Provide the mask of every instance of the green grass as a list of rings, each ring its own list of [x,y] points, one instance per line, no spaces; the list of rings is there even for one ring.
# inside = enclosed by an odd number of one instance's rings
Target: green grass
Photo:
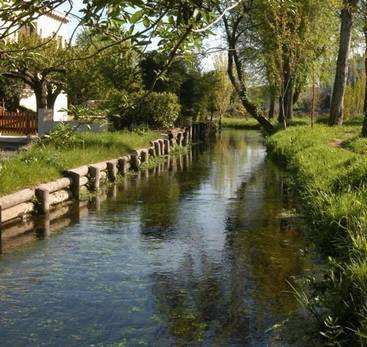
[[[313,296],[307,304],[318,307],[311,307],[313,312],[318,311],[322,328],[330,343],[334,338],[343,345],[365,343],[367,334],[367,160],[367,139],[360,138],[361,124],[356,121],[355,125],[340,127],[329,127],[319,124],[312,128],[303,126],[291,127],[272,136],[268,141],[269,153],[283,162],[293,178],[294,184],[301,196],[313,230],[312,235],[316,243],[330,258],[328,271],[322,281],[313,283]]]
[[[224,117],[222,120],[222,124],[223,128],[240,129],[246,129],[250,130],[252,129],[257,130],[261,128],[258,122],[252,117],[244,118]],[[288,126],[305,126],[310,125],[310,119],[309,115],[296,115],[293,120],[289,122]],[[322,123],[326,122],[327,118],[323,115],[314,120],[316,123]],[[271,121],[277,129],[281,129],[275,116]]]
[[[77,135],[81,143],[71,148],[58,149],[51,145],[44,145],[36,144],[9,159],[0,159],[0,196],[2,196],[22,189],[35,186],[61,177],[64,170],[83,165],[116,158],[137,148],[141,148],[149,146],[149,142],[159,137],[158,133],[150,131],[140,135],[134,132],[124,131],[120,132],[96,134],[92,133],[84,133]]]
[[[244,118],[236,118],[224,117],[222,120],[222,127],[224,128],[237,129],[260,129],[259,123],[254,119],[250,117],[248,119]]]

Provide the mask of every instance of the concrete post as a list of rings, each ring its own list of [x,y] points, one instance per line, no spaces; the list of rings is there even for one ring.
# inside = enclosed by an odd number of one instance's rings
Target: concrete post
[[[40,214],[45,215],[49,213],[50,207],[50,203],[49,196],[50,194],[48,189],[42,188],[38,188],[35,190],[35,194],[37,199],[37,207]]]
[[[154,141],[154,145],[156,156],[161,156],[160,145],[158,141]]]
[[[181,146],[182,142],[182,132],[178,132],[177,135],[177,140],[176,138],[177,145]]]
[[[125,156],[123,157],[118,159],[118,167],[119,173],[124,176],[130,167],[129,160],[129,158]]]
[[[101,172],[99,167],[93,166],[89,166],[90,183],[91,189],[96,191],[100,188],[100,184]]]
[[[140,162],[139,155],[137,154],[132,154],[131,156],[130,163],[133,170],[138,171],[138,170],[140,166]]]
[[[72,183],[70,187],[71,190],[74,198],[78,200],[80,197],[80,182],[81,176],[79,173],[71,171],[66,171],[65,174],[66,176],[71,178],[72,179]]]
[[[116,180],[117,176],[117,161],[110,161],[108,162],[107,163],[107,167],[108,179],[113,182],[114,181]]]
[[[192,126],[191,124],[188,128],[187,126],[188,137],[188,141],[191,142],[192,140],[192,129],[193,131]]]
[[[149,158],[149,150],[143,149],[140,153],[141,163],[147,162]]]
[[[170,141],[167,139],[165,139],[164,142],[164,154],[168,155],[170,152]]]
[[[154,145],[153,147],[150,147],[149,150],[149,156],[151,157],[155,157],[156,156],[155,151]]]
[[[188,133],[186,130],[183,134],[182,144],[183,146],[187,146],[188,144]]]
[[[160,149],[160,155],[163,156],[165,152],[164,151],[164,141],[161,139],[158,140]]]

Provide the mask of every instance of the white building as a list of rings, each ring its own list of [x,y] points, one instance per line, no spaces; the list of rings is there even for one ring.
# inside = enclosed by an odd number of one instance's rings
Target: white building
[[[68,35],[67,30],[67,25],[69,21],[63,13],[53,10],[41,15],[30,24],[21,28],[13,34],[13,39],[17,40],[20,35],[26,33],[37,33],[42,38],[46,38],[55,37],[58,41],[60,47],[65,47]],[[53,118],[54,121],[67,121],[67,113],[64,111],[60,112],[61,109],[67,109],[68,105],[68,99],[66,93],[62,92],[58,96],[55,103]],[[36,98],[32,90],[26,86],[20,100],[20,105],[35,112],[36,110]]]

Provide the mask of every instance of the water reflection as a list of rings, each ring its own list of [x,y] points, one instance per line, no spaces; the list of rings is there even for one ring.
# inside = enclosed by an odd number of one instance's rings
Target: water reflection
[[[154,169],[143,172],[133,179],[125,180],[103,192],[89,201],[65,206],[46,218],[25,223],[26,234],[21,234],[19,225],[3,232],[2,241],[4,254],[0,262],[0,346],[221,346],[254,346],[285,345],[285,341],[276,341],[266,330],[299,308],[288,290],[287,280],[312,268],[312,259],[300,251],[304,246],[304,241],[297,231],[297,224],[280,219],[281,209],[291,207],[281,173],[267,160],[262,138],[258,132],[224,131],[216,142],[204,148],[194,147],[192,152],[178,159],[172,159]]]

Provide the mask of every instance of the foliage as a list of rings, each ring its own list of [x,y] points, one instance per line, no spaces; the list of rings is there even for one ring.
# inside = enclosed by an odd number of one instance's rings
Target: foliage
[[[233,92],[233,88],[227,74],[227,61],[223,55],[217,55],[214,61],[214,65],[217,79],[217,83],[214,89],[214,106],[219,115],[220,118],[223,117],[229,108],[231,101],[231,97]]]
[[[21,35],[18,41],[11,41],[6,43],[7,53],[4,53],[4,59],[1,60],[0,67],[0,73],[5,77],[20,81],[32,89],[36,96],[37,108],[43,108],[47,107],[52,109],[57,96],[61,93],[65,86],[65,67],[63,61],[59,58],[66,56],[66,51],[60,46],[56,39],[47,38],[43,39],[34,34],[28,35]],[[35,45],[39,48],[32,49]]]
[[[76,44],[71,50],[70,55],[74,58],[68,63],[66,76],[67,82],[67,91],[70,98],[70,102],[74,105],[79,105],[91,100],[95,100],[100,101],[107,100],[117,91],[126,91],[130,93],[136,92],[142,88],[139,66],[139,55],[128,42],[120,45],[114,45],[112,40],[104,38],[100,35],[95,35],[89,30],[84,30],[78,37]],[[113,46],[100,52],[98,51],[108,43]],[[79,59],[79,57],[91,57],[88,59]]]
[[[264,75],[269,84],[270,89],[280,97],[280,107],[287,117],[291,117],[293,104],[298,100],[299,95],[307,84],[314,83],[321,80],[326,66],[329,66],[334,57],[333,50],[336,44],[332,34],[336,29],[334,14],[330,9],[334,6],[333,1],[321,1],[314,0],[300,1],[288,0],[283,2],[273,1],[260,1],[260,20],[264,21],[260,29],[255,29],[253,46],[257,52]]]
[[[218,77],[216,71],[213,71],[205,73],[198,71],[191,71],[182,85],[180,93],[180,99],[182,107],[182,115],[187,118],[191,117],[195,120],[202,119],[207,119],[209,114],[215,111],[216,108],[215,103],[215,93],[218,87]]]
[[[1,102],[0,106],[3,106],[3,101],[6,109],[10,111],[16,111],[16,110],[19,106],[20,96],[22,89],[22,85],[19,81],[15,80],[7,79],[2,76],[0,76],[0,102]]]
[[[181,123],[185,123],[187,119],[192,118],[205,119],[218,108],[217,101],[219,97],[220,90],[224,87],[224,91],[228,90],[228,83],[224,86],[221,82],[220,76],[225,82],[226,74],[217,70],[205,73],[200,70],[198,61],[193,55],[187,54],[182,57],[176,57],[169,67],[165,71],[157,81],[156,78],[162,69],[167,58],[165,54],[156,52],[151,52],[145,54],[141,64],[144,85],[147,90],[152,90],[158,92],[168,92],[175,93],[179,98],[182,109],[180,120]]]
[[[148,125],[157,128],[168,128],[173,126],[179,115],[181,109],[178,98],[175,94],[166,92],[160,93],[153,92],[146,96],[138,107],[138,111]]]
[[[142,58],[140,64],[143,81],[145,89],[157,92],[171,92],[179,95],[181,87],[184,82],[190,73],[191,69],[195,70],[195,67],[193,63],[193,57],[186,56],[184,57],[176,57],[168,67],[164,70],[165,64],[168,58],[166,53],[155,51],[150,51],[152,52],[145,53]],[[158,74],[163,70],[164,72],[157,81]]]
[[[69,148],[73,148],[81,142],[74,130],[71,126],[63,123],[58,123],[49,133],[45,135],[39,143],[39,145],[44,146],[49,146],[49,145],[53,146],[57,149]]]
[[[345,119],[363,114],[364,108],[365,91],[366,81],[366,77],[363,71],[364,63],[362,57],[355,57],[349,61],[349,78],[346,87],[345,95],[344,100],[344,109]]]

